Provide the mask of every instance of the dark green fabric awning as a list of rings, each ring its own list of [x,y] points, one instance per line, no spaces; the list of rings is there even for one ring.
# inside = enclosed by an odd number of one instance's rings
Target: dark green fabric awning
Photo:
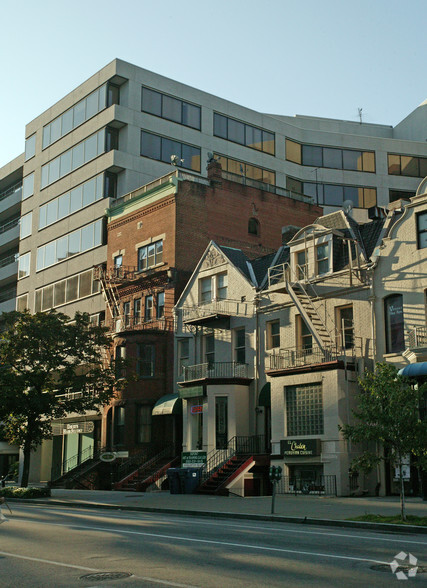
[[[169,394],[161,397],[156,403],[153,408],[152,413],[153,416],[157,416],[175,414],[182,414],[182,401],[177,394]]]
[[[266,382],[259,393],[258,406],[269,407],[271,407],[271,382]]]

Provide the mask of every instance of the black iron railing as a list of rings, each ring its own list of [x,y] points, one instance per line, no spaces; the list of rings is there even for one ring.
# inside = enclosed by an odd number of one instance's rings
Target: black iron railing
[[[123,481],[128,476],[141,467],[149,464],[151,465],[157,460],[168,456],[175,457],[175,446],[174,444],[166,446],[160,446],[156,444],[152,444],[135,454],[126,459],[117,469],[116,476],[117,474],[117,482]]]
[[[253,378],[252,367],[245,363],[231,362],[207,362],[200,364],[183,367],[183,373],[180,381],[185,381],[183,382],[208,378]]]
[[[92,467],[93,463],[100,461],[100,455],[108,449],[102,448],[96,451],[95,452],[93,446],[90,446],[81,452],[53,466],[51,472],[51,480],[53,483],[57,481],[62,477],[73,478],[77,477],[82,474],[86,467],[87,466]]]
[[[277,494],[292,494],[296,495],[300,494],[307,495],[314,495],[337,496],[337,492],[336,475],[320,475],[315,479],[311,480],[299,477],[283,476],[279,481],[277,485]]]

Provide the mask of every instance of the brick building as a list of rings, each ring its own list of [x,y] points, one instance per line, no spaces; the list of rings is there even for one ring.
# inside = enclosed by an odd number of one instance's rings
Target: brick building
[[[128,374],[136,372],[136,377],[112,404],[103,416],[102,444],[134,453],[151,446],[152,451],[174,442],[180,451],[182,432],[182,422],[176,397],[172,397],[174,364],[173,343],[174,329],[172,309],[211,238],[220,244],[241,249],[250,259],[275,251],[281,244],[283,227],[304,227],[321,214],[321,209],[305,198],[292,196],[289,192],[272,187],[268,190],[230,180],[217,161],[211,160],[208,166],[208,179],[177,170],[117,200],[108,210],[107,265],[97,271],[107,298],[106,323],[113,335],[115,357],[126,357]]]

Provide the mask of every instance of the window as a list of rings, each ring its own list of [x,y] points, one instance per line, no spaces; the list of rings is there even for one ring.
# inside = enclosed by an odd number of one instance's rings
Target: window
[[[207,303],[211,302],[212,298],[212,278],[210,277],[206,277],[199,280],[200,292],[199,299],[200,297],[200,303]]]
[[[299,348],[306,351],[311,352],[313,346],[312,335],[310,330],[302,317],[298,315],[297,320],[297,333],[299,340],[299,344],[296,346]]]
[[[134,320],[134,324],[139,324],[141,320],[141,298],[139,298],[134,300],[134,307],[133,312]]]
[[[161,161],[168,164],[172,163],[171,156],[176,156],[176,165],[193,171],[200,172],[201,168],[200,160],[201,154],[200,148],[198,147],[183,143],[145,131],[141,131],[141,149],[140,154],[142,156]]]
[[[63,153],[58,157],[54,159],[42,166],[41,179],[41,187],[42,189],[95,158],[108,150],[116,148],[117,129],[111,129],[107,128],[102,129]]]
[[[114,266],[115,268],[119,268],[122,267],[123,260],[123,256],[122,255],[118,255],[114,257]]]
[[[307,259],[306,250],[295,253],[296,270],[297,280],[308,280],[308,266]]]
[[[47,226],[103,198],[104,194],[104,175],[101,174],[97,176],[41,206],[39,213],[39,230]]]
[[[125,407],[121,406],[116,406],[114,409],[114,446],[123,446],[125,441]]]
[[[244,364],[246,360],[245,345],[245,328],[240,328],[235,330],[234,335],[234,344],[235,342],[234,351],[234,358],[235,362],[240,364]]]
[[[152,412],[152,407],[149,405],[137,405],[137,416],[136,421],[137,423],[136,440],[137,443],[151,443]]]
[[[318,275],[322,275],[328,273],[329,269],[329,244],[327,243],[316,246],[316,266]]]
[[[204,336],[204,360],[206,364],[207,362],[209,367],[213,366],[215,359],[215,343],[214,334]]]
[[[346,307],[340,307],[336,309],[337,313],[337,323],[338,330],[341,336],[340,345],[346,349],[350,349],[353,348],[354,342],[354,335],[353,312],[353,306],[348,306]]]
[[[93,279],[93,270],[89,270],[70,277],[64,280],[61,280],[50,285],[35,291],[35,312],[47,310],[99,292],[100,288],[99,281]],[[53,288],[53,299],[45,292],[46,288]]]
[[[238,160],[216,153],[214,153],[215,158],[220,162],[223,171],[230,173],[261,182],[272,185],[275,185],[276,181],[276,175],[274,171]]]
[[[267,322],[267,349],[278,348],[280,347],[280,321],[278,320]]]
[[[25,144],[25,161],[29,160],[30,159],[35,156],[36,138],[36,134],[32,135],[26,139]]]
[[[218,274],[216,278],[217,280],[217,299],[219,300],[223,300],[227,299],[228,280],[228,276],[227,273],[221,273],[223,274]]]
[[[163,317],[164,316],[165,300],[165,293],[160,291],[157,295],[157,297],[156,318],[159,319]]]
[[[138,271],[142,271],[154,266],[163,262],[163,241],[161,240],[145,246],[138,249]]]
[[[275,134],[269,131],[244,123],[232,118],[214,112],[214,135],[239,144],[273,155],[275,154]]]
[[[148,88],[142,86],[142,111],[198,130],[201,130],[201,110],[200,106],[193,104],[184,101]]]
[[[20,239],[22,239],[30,235],[31,235],[32,229],[32,212],[29,213],[21,217],[20,222]]]
[[[144,322],[149,322],[152,320],[153,316],[153,295],[149,295],[145,297]]]
[[[130,314],[130,302],[125,302],[123,303],[123,307],[124,323],[125,327],[128,327],[129,326],[131,321]]]
[[[257,219],[255,218],[250,218],[248,222],[248,233],[254,235],[258,236],[259,234],[259,223]]]
[[[30,252],[23,254],[18,257],[18,279],[20,279],[26,277],[30,274],[30,268],[31,252]]]
[[[43,127],[43,149],[44,149],[92,117],[105,108],[119,103],[119,87],[108,82],[77,103],[47,125]]]
[[[116,378],[122,378],[126,376],[125,371],[126,349],[125,345],[118,345],[115,349],[115,372]]]
[[[315,435],[320,435],[324,433],[322,392],[322,388],[321,384],[307,384],[309,385],[289,386],[285,387],[286,411],[286,432],[287,436]]]
[[[149,344],[145,344],[139,343],[137,346],[137,374],[142,378],[149,378],[154,377],[155,369],[155,349],[154,345]]]
[[[185,367],[188,367],[189,363],[189,339],[182,339],[178,341],[178,374],[181,376],[183,373]]]
[[[286,148],[286,160],[302,165],[315,167],[370,172],[375,173],[375,152],[371,151],[367,151],[344,149],[303,144],[298,143],[287,138],[285,142]]]
[[[37,249],[37,253],[36,272],[60,262],[70,257],[78,254],[95,247],[102,245],[102,241],[103,237],[102,232],[102,218],[93,223],[63,236],[56,240],[42,246]]]
[[[421,157],[404,155],[394,154],[388,154],[388,171],[389,175],[398,175],[424,178],[427,174],[427,157]]]
[[[384,299],[386,347],[386,353],[392,353],[401,351],[405,349],[404,335],[404,325],[403,302],[403,296],[400,294],[396,294],[388,296]]]
[[[23,178],[22,193],[22,200],[24,200],[34,194],[34,172]]]
[[[420,213],[416,216],[417,222],[417,243],[418,249],[427,248],[427,211]]]
[[[299,193],[311,198],[317,203],[321,205],[337,206],[341,207],[344,201],[349,199],[353,202],[355,207],[362,208],[369,208],[376,205],[377,199],[376,188],[372,188],[337,184],[326,184],[311,182],[304,182],[295,178],[287,177],[286,184],[288,190]]]
[[[20,295],[17,299],[16,305],[16,309],[18,312],[22,312],[28,309],[28,294]]]
[[[410,191],[394,190],[390,189],[389,192],[389,202],[393,202],[400,199],[404,199],[408,200],[416,195],[416,191]]]

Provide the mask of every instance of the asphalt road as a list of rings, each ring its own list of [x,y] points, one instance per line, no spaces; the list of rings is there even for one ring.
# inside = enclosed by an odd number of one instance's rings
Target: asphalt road
[[[369,532],[362,530],[314,527],[290,524],[179,516],[32,505],[14,505],[12,515],[2,510],[9,520],[0,526],[0,588],[23,588],[129,586],[150,587],[169,586],[239,588],[286,586],[347,587],[356,586],[371,587],[390,586],[398,581],[389,564],[399,552],[411,553],[426,570],[409,579],[410,585],[427,584],[427,536]],[[128,577],[113,579],[109,572],[126,573]]]

